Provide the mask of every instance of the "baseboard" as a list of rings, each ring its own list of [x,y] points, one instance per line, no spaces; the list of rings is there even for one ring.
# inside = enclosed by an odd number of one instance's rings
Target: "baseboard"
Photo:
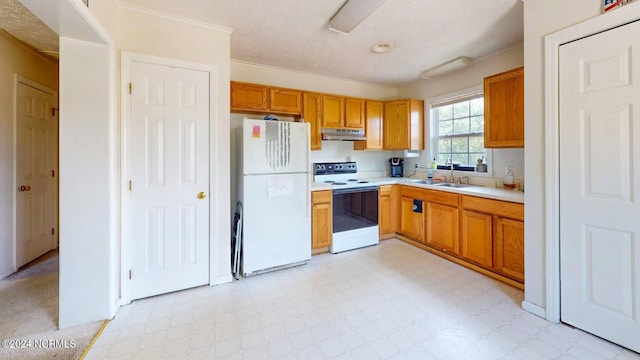
[[[122,298],[118,298],[114,303],[112,303],[110,310],[109,318],[112,319],[113,319],[118,311],[122,305]]]
[[[543,308],[527,301],[522,301],[522,306],[523,310],[524,310],[531,313],[544,319],[546,319],[546,310]]]
[[[227,283],[231,283],[233,280],[233,276],[231,275],[223,275],[225,276],[220,276],[212,279],[209,284],[211,286],[219,285]]]
[[[5,272],[0,273],[0,280],[3,279],[8,276],[16,272],[18,270],[15,268],[11,267],[4,271]]]

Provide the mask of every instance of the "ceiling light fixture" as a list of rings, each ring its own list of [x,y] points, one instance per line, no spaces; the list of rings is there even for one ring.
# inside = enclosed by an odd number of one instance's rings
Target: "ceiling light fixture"
[[[376,44],[371,48],[371,52],[378,53],[385,53],[390,51],[394,48],[394,44],[390,42],[380,42]]]
[[[455,71],[459,70],[463,68],[472,64],[474,59],[462,56],[429,69],[422,72],[420,77],[424,79],[429,79]]]
[[[379,7],[385,0],[347,0],[345,4],[339,9],[329,21],[329,28],[330,30],[344,34],[348,34]]]

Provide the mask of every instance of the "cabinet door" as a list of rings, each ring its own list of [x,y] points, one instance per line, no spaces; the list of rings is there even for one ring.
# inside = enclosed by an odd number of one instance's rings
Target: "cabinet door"
[[[277,113],[296,114],[301,114],[302,104],[302,91],[297,90],[274,88],[270,88],[269,97],[269,110]]]
[[[384,103],[380,101],[366,100],[365,107],[365,127],[366,141],[354,141],[354,150],[383,150],[383,129]]]
[[[393,185],[384,185],[379,187],[379,220],[378,218],[379,226],[379,235],[385,235],[392,234],[397,232],[398,215],[397,208],[397,187]]]
[[[332,205],[331,200],[332,196],[332,192],[330,191],[317,191],[312,193],[312,249],[327,247],[331,245],[332,235]]]
[[[452,254],[459,255],[459,211],[457,207],[427,202],[427,243],[431,246],[438,250]]]
[[[310,146],[311,150],[321,150],[321,100],[321,94],[304,92],[303,95],[303,111],[302,115],[304,120],[310,124]]]
[[[524,68],[521,67],[516,69],[485,78],[484,80],[485,114],[484,144],[486,148],[511,148],[524,147]]]
[[[324,94],[322,96],[322,127],[340,128],[344,126],[344,109],[345,97]]]
[[[231,82],[231,103],[230,105],[232,110],[259,110],[266,111],[268,102],[268,88],[264,86],[249,84]]]
[[[424,242],[424,225],[425,221],[424,210],[424,201],[423,204],[423,213],[417,213],[413,211],[414,202],[414,198],[411,197],[401,196],[400,203],[400,219],[399,230],[400,234],[421,242]]]
[[[495,217],[495,250],[496,270],[502,274],[519,282],[524,283],[524,222],[513,220],[500,217]]]
[[[383,130],[383,142],[385,150],[403,150],[409,148],[409,139],[408,135],[409,129],[409,103],[406,101],[391,101],[385,103]]]
[[[484,267],[493,268],[493,241],[492,236],[493,218],[491,215],[467,210],[462,210],[461,247],[461,256],[466,259]]]
[[[365,99],[347,98],[345,100],[345,127],[350,128],[359,128],[361,129],[365,127]]]

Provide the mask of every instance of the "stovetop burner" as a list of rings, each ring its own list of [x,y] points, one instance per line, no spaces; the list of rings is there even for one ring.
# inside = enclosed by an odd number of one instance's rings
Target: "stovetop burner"
[[[336,163],[313,163],[314,173],[314,181],[330,185],[335,188],[344,189],[375,186],[377,185],[365,180],[358,179],[357,167],[355,162],[340,162]]]

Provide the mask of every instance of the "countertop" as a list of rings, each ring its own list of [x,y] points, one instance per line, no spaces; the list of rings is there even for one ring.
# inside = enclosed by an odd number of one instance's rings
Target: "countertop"
[[[468,187],[460,188],[446,188],[432,184],[422,184],[412,183],[413,178],[400,178],[380,177],[378,178],[371,178],[363,179],[377,185],[385,185],[398,184],[428,189],[443,191],[498,200],[525,204],[524,203],[524,193],[516,190],[510,190],[488,187],[472,185]],[[325,183],[317,182],[312,182],[310,187],[311,191],[331,190],[331,186]]]

